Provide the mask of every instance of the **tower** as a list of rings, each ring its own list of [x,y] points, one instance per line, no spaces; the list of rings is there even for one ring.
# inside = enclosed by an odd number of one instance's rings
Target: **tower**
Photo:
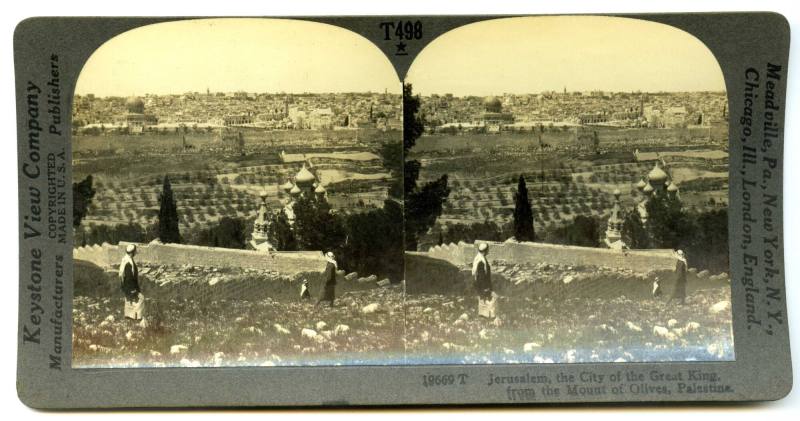
[[[622,236],[621,232],[624,221],[620,204],[620,191],[617,189],[613,192],[615,199],[614,205],[612,211],[607,223],[607,228],[605,234],[605,242],[608,247],[614,249],[621,249],[625,248],[625,244],[622,240]]]
[[[266,251],[275,250],[269,239],[269,228],[270,224],[268,207],[266,201],[267,195],[266,191],[262,191],[259,195],[261,202],[254,225],[253,232],[251,238],[251,245],[255,250]]]

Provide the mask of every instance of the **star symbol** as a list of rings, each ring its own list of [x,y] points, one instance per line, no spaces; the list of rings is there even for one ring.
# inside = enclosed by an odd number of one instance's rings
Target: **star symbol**
[[[401,41],[400,43],[396,44],[397,49],[396,54],[397,55],[406,55],[408,54],[406,50],[407,44]]]

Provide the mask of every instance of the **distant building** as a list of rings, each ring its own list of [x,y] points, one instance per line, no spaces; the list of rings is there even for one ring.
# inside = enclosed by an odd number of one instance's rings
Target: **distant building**
[[[253,124],[254,120],[253,115],[247,113],[228,115],[223,118],[223,124],[226,126],[235,126],[248,125]]]
[[[146,115],[144,102],[141,98],[135,97],[131,97],[127,99],[125,104],[126,112],[123,117],[123,125],[128,127],[131,132],[141,132],[145,127],[158,124],[158,118],[153,115],[147,114]]]
[[[309,113],[306,121],[308,128],[315,130],[330,129],[333,127],[334,118],[334,114],[331,108],[322,108],[320,109],[315,109]]]
[[[498,131],[507,125],[514,124],[514,114],[503,112],[502,102],[498,99],[490,96],[485,99],[484,104],[484,112],[480,114],[473,119],[473,124],[479,126],[483,126],[489,131]]]
[[[587,113],[579,115],[578,118],[579,123],[583,125],[599,124],[609,122],[609,116],[604,112],[598,112],[596,113]]]

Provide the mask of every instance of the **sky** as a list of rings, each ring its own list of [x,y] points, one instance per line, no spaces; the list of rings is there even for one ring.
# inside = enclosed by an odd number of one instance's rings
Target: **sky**
[[[419,53],[409,70],[406,81],[413,84],[415,93],[426,95],[451,93],[457,96],[474,95],[483,96],[507,93],[521,94],[555,90],[588,91],[592,90],[665,92],[688,91],[725,91],[725,85],[719,64],[704,44],[692,35],[669,25],[627,18],[592,16],[553,16],[539,17],[506,18],[472,24],[447,32],[432,42]]]
[[[380,92],[401,93],[401,84],[393,67],[386,57],[375,45],[351,31],[322,23],[277,19],[201,19],[154,24],[128,31],[113,38],[97,49],[84,66],[77,83],[75,94],[93,93],[98,96],[126,96],[150,94],[179,94],[187,92],[233,92],[237,91],[256,92],[316,93],[339,92]]]

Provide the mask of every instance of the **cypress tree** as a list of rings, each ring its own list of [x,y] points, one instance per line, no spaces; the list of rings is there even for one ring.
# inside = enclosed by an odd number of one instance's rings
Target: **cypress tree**
[[[93,179],[91,175],[89,175],[82,181],[77,183],[73,183],[73,226],[76,230],[86,215],[94,197],[96,193],[95,189],[93,187]]]
[[[514,234],[517,241],[535,241],[535,235],[533,221],[533,213],[530,200],[528,197],[528,192],[526,183],[524,178],[521,174],[519,177],[517,190],[514,195],[515,207],[513,216],[514,230]]]
[[[176,203],[168,176],[165,175],[162,192],[159,199],[160,207],[158,219],[159,235],[161,242],[166,243],[180,243],[179,220]]]

